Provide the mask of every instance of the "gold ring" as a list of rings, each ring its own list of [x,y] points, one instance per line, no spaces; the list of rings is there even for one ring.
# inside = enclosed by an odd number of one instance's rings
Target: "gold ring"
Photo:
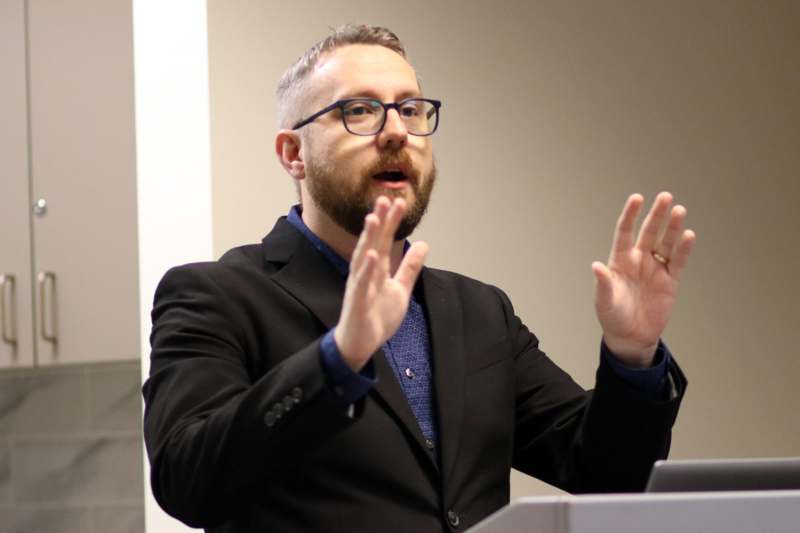
[[[654,259],[661,264],[665,266],[667,266],[669,262],[669,258],[667,258],[655,251],[652,251],[651,253]]]

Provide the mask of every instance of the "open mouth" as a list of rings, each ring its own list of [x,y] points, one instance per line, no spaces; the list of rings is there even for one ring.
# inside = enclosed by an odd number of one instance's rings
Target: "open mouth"
[[[392,182],[396,183],[401,182],[408,181],[408,177],[404,173],[400,171],[387,171],[378,173],[373,176],[377,181]]]

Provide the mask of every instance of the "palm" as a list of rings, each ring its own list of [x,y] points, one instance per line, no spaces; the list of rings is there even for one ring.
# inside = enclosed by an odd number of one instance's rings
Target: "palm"
[[[595,262],[593,269],[597,278],[596,311],[607,345],[621,359],[632,364],[646,364],[668,322],[676,299],[680,275],[688,259],[695,236],[690,230],[681,232],[686,211],[678,205],[668,214],[671,197],[667,192],[658,196],[643,225],[638,238],[634,244],[633,228],[643,200],[638,194],[630,197],[618,222],[613,247],[607,265]],[[662,224],[668,216],[669,221],[662,237],[658,238]],[[656,259],[653,251],[669,261],[664,265]]]
[[[617,337],[629,337],[645,346],[657,339],[666,326],[674,303],[678,284],[661,265],[649,255],[636,250],[624,257],[619,257],[610,261],[609,268],[612,274],[612,305],[602,309],[598,306],[597,313],[604,330]]]
[[[411,292],[424,262],[428,246],[421,242],[415,243],[406,253],[395,274],[391,274],[390,255],[395,232],[405,212],[405,201],[397,198],[391,205],[386,197],[379,197],[373,213],[367,216],[364,229],[353,253],[340,320],[335,332],[335,339],[342,355],[354,371],[363,367],[375,351],[397,331],[407,311]]]
[[[368,290],[366,297],[358,302],[354,302],[353,313],[363,318],[362,341],[365,345],[374,346],[380,346],[397,331],[407,311],[410,294],[409,289],[388,275],[388,270],[381,276],[385,279],[374,284]]]

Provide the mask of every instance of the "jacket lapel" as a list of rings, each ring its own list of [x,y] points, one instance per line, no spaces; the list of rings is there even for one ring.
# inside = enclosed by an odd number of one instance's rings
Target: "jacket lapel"
[[[313,245],[289,223],[281,219],[274,230],[263,240],[263,249],[267,261],[286,264],[272,277],[273,281],[279,285],[303,304],[322,322],[326,329],[330,329],[338,322],[346,281]]]
[[[282,217],[273,229],[262,241],[262,251],[267,262],[285,265],[273,276],[273,281],[279,285],[309,309],[328,330],[336,325],[340,315],[346,280],[310,242]],[[375,363],[378,380],[373,390],[379,399],[427,455],[424,436],[403,392],[382,350],[378,350],[373,358]]]
[[[465,377],[464,356],[464,336],[461,303],[457,292],[453,287],[449,287],[435,271],[425,268],[422,273],[424,299],[427,308],[433,359],[435,398],[438,408],[439,435],[442,469],[446,483],[455,465],[462,431],[463,419]]]
[[[397,380],[383,351],[379,350],[373,358],[379,378],[373,390],[376,396],[396,418],[402,427],[408,432],[411,437],[430,460],[430,465],[438,469],[435,461],[428,452],[425,440],[416,418],[400,385]]]

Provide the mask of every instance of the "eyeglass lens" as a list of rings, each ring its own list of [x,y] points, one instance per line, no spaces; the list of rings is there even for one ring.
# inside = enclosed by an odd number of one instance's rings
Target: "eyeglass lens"
[[[343,107],[343,116],[345,124],[348,130],[355,134],[368,135],[377,133],[381,128],[384,122],[385,108],[378,100],[364,99],[347,102]],[[428,135],[435,129],[439,111],[428,101],[416,99],[409,99],[399,103],[398,114],[404,122],[408,133],[415,135]]]

